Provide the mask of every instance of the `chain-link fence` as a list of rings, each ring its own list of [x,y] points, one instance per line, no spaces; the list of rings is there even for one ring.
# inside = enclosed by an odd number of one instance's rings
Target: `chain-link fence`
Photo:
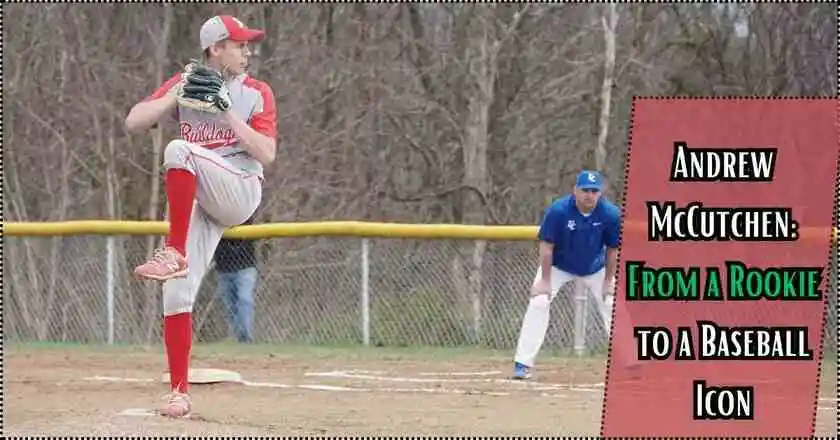
[[[260,240],[255,245],[258,278],[254,289],[253,332],[254,342],[335,344],[354,343],[389,346],[424,345],[447,346],[477,345],[509,349],[515,345],[536,267],[536,248],[533,242],[509,241],[375,239],[315,237]],[[4,305],[7,340],[153,343],[160,340],[160,283],[135,281],[130,271],[148,255],[149,242],[145,237],[74,236],[50,238],[5,237]],[[585,336],[586,349],[603,349],[607,337],[594,302],[575,300],[575,286],[570,286],[555,299],[546,346],[575,349],[575,320],[578,316],[578,350],[582,349]],[[209,341],[233,337],[236,323],[220,288],[232,274],[218,272],[214,262],[203,281],[195,309],[195,326],[198,340]],[[586,307],[589,314],[575,314],[575,307]]]
[[[517,241],[433,240],[313,237],[257,240],[255,244],[257,281],[253,293],[253,341],[272,343],[339,344],[463,346],[467,345],[514,349],[538,260],[535,242]],[[145,237],[74,236],[50,238],[4,237],[4,316],[7,341],[62,341],[136,343],[160,342],[161,318],[160,283],[135,281],[130,272],[148,256],[150,246],[160,244]],[[554,300],[545,347],[571,351],[604,351],[607,339],[599,313],[582,289],[571,285]],[[237,323],[219,289],[223,284],[216,266],[211,266],[200,290],[194,313],[196,336],[200,341],[214,341],[233,337]],[[836,276],[831,276],[830,310],[825,341],[828,351],[835,352],[837,313]]]

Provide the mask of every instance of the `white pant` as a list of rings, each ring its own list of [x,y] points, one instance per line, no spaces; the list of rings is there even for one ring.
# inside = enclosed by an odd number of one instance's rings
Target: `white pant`
[[[577,292],[581,292],[581,288],[589,294],[589,298],[596,303],[608,335],[611,329],[613,299],[611,295],[605,302],[602,294],[605,277],[605,269],[587,276],[576,276],[552,266],[551,281],[551,288],[549,296],[543,295],[531,297],[527,310],[525,314],[515,356],[515,361],[528,366],[533,366],[538,353],[543,343],[548,326],[550,305],[556,296],[568,283],[576,281],[579,283]],[[535,283],[543,276],[540,267],[533,282]],[[588,308],[582,312],[587,313]]]
[[[246,172],[236,166],[230,161],[210,150],[182,140],[174,140],[167,145],[164,154],[164,165],[165,169],[176,168],[187,170],[196,176],[196,201],[194,205],[188,231],[186,246],[189,271],[187,277],[171,279],[163,283],[163,312],[165,316],[182,313],[191,312],[201,283],[225,229],[241,224],[253,214],[261,201],[262,193],[262,185],[258,175]]]

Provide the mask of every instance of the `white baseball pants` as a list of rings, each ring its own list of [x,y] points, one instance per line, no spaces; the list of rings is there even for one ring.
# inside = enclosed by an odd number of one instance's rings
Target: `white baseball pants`
[[[261,201],[262,193],[262,183],[258,175],[245,172],[215,152],[182,140],[174,140],[166,146],[164,153],[164,169],[179,168],[189,171],[196,176],[196,199],[193,209],[188,232],[186,246],[189,269],[188,277],[168,280],[163,285],[163,311],[165,316],[191,312],[202,280],[211,262],[217,246],[226,228],[241,224],[253,214]]]
[[[587,276],[576,276],[552,266],[551,281],[551,288],[549,296],[543,295],[531,297],[524,317],[515,355],[515,361],[530,367],[534,365],[535,360],[542,345],[548,327],[550,315],[550,306],[559,291],[571,282],[577,281],[581,283],[584,291],[588,292],[589,298],[595,302],[599,311],[605,328],[609,334],[612,322],[612,299],[605,301],[602,294],[605,277],[605,269]],[[542,276],[541,268],[538,268],[534,281],[535,284]]]

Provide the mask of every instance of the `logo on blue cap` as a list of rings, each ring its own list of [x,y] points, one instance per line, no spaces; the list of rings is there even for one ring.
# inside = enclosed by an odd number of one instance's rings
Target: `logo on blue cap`
[[[580,189],[585,189],[602,190],[603,182],[602,176],[598,172],[586,170],[582,170],[578,175],[576,181],[576,187]]]

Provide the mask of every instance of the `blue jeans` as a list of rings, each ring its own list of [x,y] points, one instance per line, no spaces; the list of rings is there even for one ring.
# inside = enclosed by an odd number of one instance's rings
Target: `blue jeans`
[[[253,292],[257,281],[257,268],[252,267],[233,272],[218,272],[218,293],[226,305],[227,317],[236,338],[240,342],[253,342],[253,333],[252,329],[254,310]]]

